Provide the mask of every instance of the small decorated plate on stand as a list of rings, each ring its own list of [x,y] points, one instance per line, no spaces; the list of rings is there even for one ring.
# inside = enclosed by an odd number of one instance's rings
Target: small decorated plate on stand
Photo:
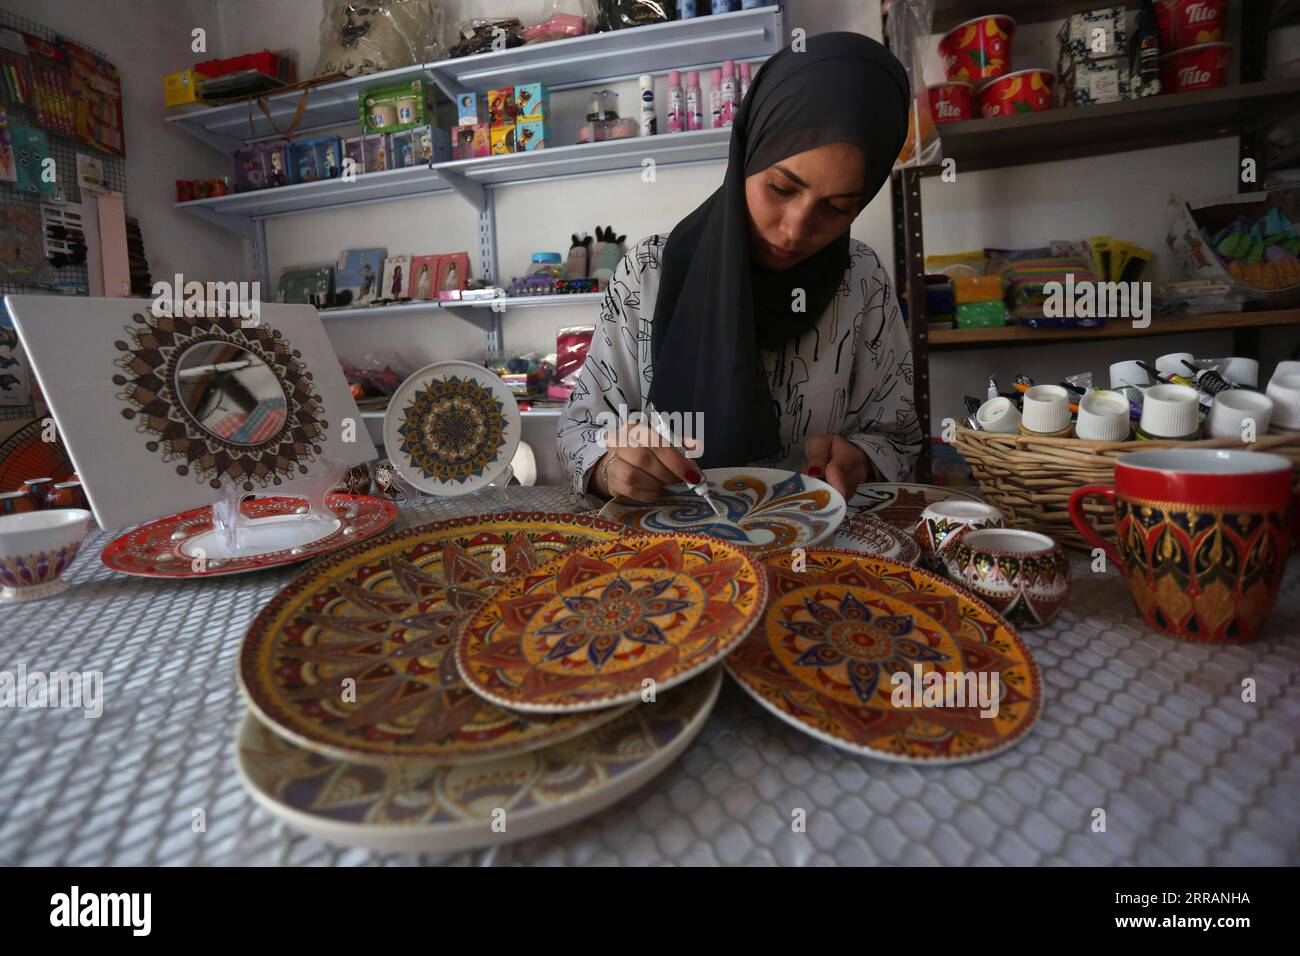
[[[977,495],[958,489],[934,485],[903,483],[863,483],[848,502],[848,508],[864,511],[881,520],[910,534],[920,520],[922,511],[933,502],[956,499],[982,502]]]
[[[792,471],[756,468],[717,468],[704,471],[712,499],[727,512],[720,518],[704,498],[680,485],[669,486],[660,500],[651,505],[627,504],[611,501],[600,511],[601,516],[618,520],[639,531],[651,533],[687,533],[712,535],[762,555],[794,547],[807,547],[825,540],[835,533],[846,512],[845,500],[833,486],[814,478]]]
[[[249,715],[239,730],[237,764],[242,781],[257,802],[291,826],[329,842],[385,852],[437,853],[489,846],[539,835],[597,813],[641,787],[671,764],[693,741],[712,711],[721,683],[720,666],[645,703],[638,703],[599,727],[570,740],[541,749],[480,763],[448,765],[410,764],[386,767],[338,761],[304,749],[275,735]]]
[[[854,753],[895,762],[919,764],[954,764],[982,759],[1016,744],[1036,722],[1043,688],[1036,664],[1015,630],[989,606],[933,574],[896,561],[835,549],[808,549],[796,567],[790,554],[769,556],[765,561],[771,596],[760,626],[725,662],[730,673],[750,696],[780,719],[828,744]]]
[[[305,499],[285,496],[246,499],[240,504],[242,549],[231,553],[213,524],[211,507],[199,508],[142,525],[117,537],[102,551],[101,560],[110,569],[131,575],[166,578],[205,578],[243,573],[297,563],[359,542],[390,526],[397,518],[397,507],[392,503],[376,497],[329,494],[326,500],[333,517],[311,516]]]
[[[859,512],[846,519],[829,543],[828,547],[841,548],[896,560],[908,564],[915,564],[921,559],[921,547],[911,535],[865,512]]]
[[[402,478],[421,491],[440,496],[459,496],[482,490],[505,476],[521,439],[521,420],[515,397],[498,376],[482,366],[467,362],[452,361],[433,364],[413,373],[393,394],[384,418],[383,439],[390,461]]]
[[[456,662],[463,680],[479,695],[516,712],[577,713],[640,700],[648,687],[660,691],[685,681],[722,658],[746,636],[760,618],[766,599],[766,578],[758,561],[732,544],[705,535],[640,535],[578,548],[502,586],[490,601],[465,620],[457,643]]]
[[[317,561],[275,596],[252,623],[241,647],[238,676],[253,715],[281,737],[326,756],[355,763],[470,763],[546,747],[577,735],[617,716],[619,708],[579,716],[512,714],[474,694],[459,677],[452,652],[462,623],[505,582],[534,570],[575,547],[627,537],[627,528],[594,516],[541,512],[521,512],[490,516],[468,516],[396,531]],[[341,690],[350,679],[351,695]]]

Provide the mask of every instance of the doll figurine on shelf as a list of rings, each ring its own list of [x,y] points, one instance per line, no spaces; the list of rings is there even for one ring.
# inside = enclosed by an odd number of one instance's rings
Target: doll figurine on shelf
[[[424,300],[430,299],[431,287],[432,282],[428,262],[423,262],[420,266],[414,298]]]
[[[273,186],[281,186],[285,184],[286,180],[281,151],[277,149],[270,152],[270,166],[269,183]]]
[[[339,174],[339,169],[336,161],[333,147],[326,147],[324,159],[324,173],[327,178],[337,178]]]

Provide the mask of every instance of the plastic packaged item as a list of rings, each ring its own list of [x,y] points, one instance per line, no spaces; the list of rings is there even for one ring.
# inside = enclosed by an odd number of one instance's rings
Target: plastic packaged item
[[[957,328],[997,327],[1006,325],[1007,319],[1007,312],[1005,304],[1000,300],[993,301],[971,302],[957,305],[955,311]]]
[[[444,4],[437,0],[324,0],[319,37],[320,52],[314,75],[320,76],[337,73],[358,76],[446,58],[447,52],[441,40],[444,32]]]
[[[531,257],[531,264],[526,274],[529,277],[542,275],[557,279],[564,277],[563,259],[559,252],[534,252]]]
[[[952,280],[952,288],[956,303],[960,304],[1001,300],[1003,293],[1001,275],[981,275],[979,276],[960,276]]]
[[[450,57],[454,58],[497,50],[517,47],[524,44],[522,36],[523,24],[518,18],[501,18],[499,19],[472,19],[462,22],[458,28],[458,40],[451,48],[449,52]]]
[[[604,30],[614,30],[665,22],[673,20],[673,10],[670,0],[599,0],[599,29]]]
[[[530,44],[584,35],[595,26],[597,14],[595,0],[545,0],[540,21],[523,29],[520,34],[525,44]]]
[[[698,71],[689,71],[687,75],[686,104],[687,128],[691,130],[703,129],[703,97]]]
[[[931,112],[930,101],[925,82],[923,51],[929,41],[935,6],[934,0],[914,0],[905,4],[894,4],[885,23],[885,27],[889,48],[895,51],[912,51],[900,57],[900,61],[907,75],[913,96],[912,106],[909,112],[908,131],[904,145],[895,163],[895,168],[902,166],[922,166],[938,163],[943,153],[937,128]],[[948,77],[952,79],[966,80],[970,77]]]
[[[925,258],[925,269],[927,273],[939,273],[954,279],[960,276],[972,276],[985,274],[986,256],[983,249],[955,254],[930,255]]]

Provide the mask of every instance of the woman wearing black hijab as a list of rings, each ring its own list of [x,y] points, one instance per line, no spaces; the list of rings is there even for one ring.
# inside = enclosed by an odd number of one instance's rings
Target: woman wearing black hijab
[[[848,236],[853,221],[884,184],[906,136],[910,95],[906,73],[884,46],[856,33],[832,33],[811,37],[802,51],[787,47],[762,66],[735,118],[724,184],[666,236],[649,236],[627,254],[612,277],[592,346],[558,430],[559,453],[575,494],[653,502],[668,483],[700,481],[698,468],[747,465],[799,468],[836,486],[847,498],[863,480],[907,481],[922,440],[913,405],[910,345],[886,271],[873,251]],[[703,413],[703,440],[692,458],[649,440],[643,426],[609,428],[649,404],[661,412]]]

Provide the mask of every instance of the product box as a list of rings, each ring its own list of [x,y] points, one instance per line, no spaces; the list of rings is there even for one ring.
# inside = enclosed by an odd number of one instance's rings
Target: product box
[[[343,143],[343,154],[346,159],[351,159],[354,164],[356,175],[381,171],[389,168],[389,159],[391,152],[391,143],[390,134],[381,133],[344,138]]]
[[[334,281],[335,271],[334,266],[321,266],[317,267],[295,267],[287,268],[280,273],[277,301],[292,304],[307,304],[318,308],[325,308],[333,304]]]
[[[449,135],[438,127],[422,126],[410,130],[392,134],[391,141],[390,168],[396,169],[429,164],[435,162],[447,162],[451,157],[451,147]]]
[[[286,144],[277,142],[263,142],[256,144],[262,155],[262,163],[265,176],[265,187],[285,186],[290,182],[289,175],[289,167],[288,148]]]
[[[1092,61],[1077,61],[1063,77],[1060,86],[1061,106],[1082,106],[1113,102],[1125,99],[1128,94],[1129,67],[1126,58],[1115,57],[1106,60]]]
[[[254,70],[287,83],[296,82],[296,68],[292,59],[266,50],[223,59],[215,59],[195,64],[194,72],[205,77],[214,78],[241,71]]]
[[[232,183],[234,192],[245,192],[265,188],[268,184],[263,152],[256,144],[235,149],[232,153]]]
[[[341,174],[342,153],[341,142],[339,136],[325,136],[308,140],[298,141],[289,144],[289,174],[291,183],[302,183],[337,177]]]
[[[206,101],[201,97],[201,78],[197,76],[194,71],[189,69],[165,75],[163,79],[164,103],[166,107],[175,107],[195,104],[206,105]]]
[[[433,123],[436,118],[436,104],[432,87],[419,80],[414,80],[410,82],[368,89],[359,94],[359,109],[362,133],[395,132]]]
[[[456,106],[458,118],[457,123],[461,126],[472,126],[488,121],[484,111],[483,111],[480,98],[477,93],[470,91],[456,95]]]
[[[342,250],[336,263],[335,280],[335,305],[343,307],[367,306],[380,297],[380,289],[387,252],[386,248],[366,248],[360,249]]]
[[[1065,20],[1057,35],[1061,56],[1069,61],[1091,61],[1126,56],[1128,52],[1124,13],[1125,5],[1114,5],[1074,14]],[[1060,66],[1070,67],[1070,62],[1058,63],[1058,71]]]
[[[521,121],[516,124],[516,137],[515,150],[521,152],[532,151],[545,148],[549,145],[550,135],[549,122],[545,120],[531,121]]]
[[[493,127],[490,131],[491,154],[496,155],[512,153],[516,151],[516,127],[512,125],[507,127]]]
[[[507,87],[488,91],[488,102],[489,124],[493,130],[500,128],[514,128],[517,116],[517,107],[514,87]]]
[[[487,156],[491,155],[491,142],[489,126],[484,122],[473,126],[461,126],[457,128],[455,141],[453,147],[455,159],[466,159]]]
[[[549,91],[545,84],[539,83],[518,84],[515,88],[516,122],[549,120],[550,116]]]

